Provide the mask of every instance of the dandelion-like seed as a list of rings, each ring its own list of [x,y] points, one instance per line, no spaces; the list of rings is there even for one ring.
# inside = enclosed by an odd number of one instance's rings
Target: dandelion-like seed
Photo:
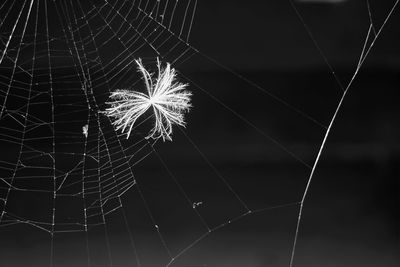
[[[143,65],[141,59],[135,60],[136,63],[144,81],[146,89],[146,93],[124,89],[120,89],[111,93],[110,97],[111,101],[106,103],[111,106],[105,110],[105,114],[113,119],[113,124],[117,130],[121,130],[129,137],[136,122],[147,110],[152,109],[152,116],[155,120],[152,128],[146,138],[172,140],[172,126],[175,125],[185,126],[184,114],[191,107],[190,100],[192,93],[186,90],[187,84],[176,81],[176,72],[168,62],[165,68],[162,67],[159,59],[157,57],[157,66],[158,70],[157,77],[153,78],[154,73],[149,73]]]

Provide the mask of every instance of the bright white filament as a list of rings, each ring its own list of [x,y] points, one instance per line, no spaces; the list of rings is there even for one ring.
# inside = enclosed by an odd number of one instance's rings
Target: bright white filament
[[[172,130],[173,124],[185,126],[184,113],[191,107],[190,100],[192,93],[186,90],[187,85],[176,81],[176,70],[168,63],[164,69],[157,57],[157,66],[158,70],[157,77],[153,78],[154,73],[149,73],[143,66],[141,59],[135,60],[138,67],[138,71],[142,74],[146,89],[146,93],[129,90],[115,90],[110,96],[111,101],[106,103],[111,106],[105,110],[105,114],[114,120],[113,124],[117,130],[122,129],[122,132],[126,133],[128,139],[138,118],[151,108],[155,121],[152,129],[146,137],[156,139],[161,138],[164,140],[171,140]]]

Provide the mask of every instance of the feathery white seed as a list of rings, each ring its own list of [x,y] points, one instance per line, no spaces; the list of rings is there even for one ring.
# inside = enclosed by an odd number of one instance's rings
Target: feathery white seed
[[[155,118],[154,125],[146,137],[154,139],[172,140],[172,126],[175,125],[185,126],[184,114],[191,106],[190,101],[192,93],[186,90],[187,85],[176,81],[176,70],[168,63],[164,69],[157,57],[157,64],[158,72],[156,78],[152,78],[154,74],[147,71],[143,65],[141,59],[135,60],[139,71],[142,75],[146,88],[146,93],[123,89],[119,89],[111,93],[110,98],[111,101],[106,103],[111,106],[105,110],[105,114],[113,119],[113,124],[117,131],[121,129],[123,133],[126,133],[128,139],[134,127],[135,123],[139,117],[143,115],[151,107]]]

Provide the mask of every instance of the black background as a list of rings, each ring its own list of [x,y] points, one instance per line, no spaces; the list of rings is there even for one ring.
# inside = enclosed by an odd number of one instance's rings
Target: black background
[[[193,108],[187,116],[188,125],[183,131],[190,137],[189,141],[179,129],[174,130],[173,142],[157,143],[154,148],[193,201],[203,201],[198,210],[204,214],[211,226],[217,226],[244,212],[242,206],[216,175],[191,142],[195,143],[208,160],[229,183],[252,210],[296,202],[301,199],[310,171],[299,159],[309,165],[313,164],[326,130],[295,110],[300,110],[324,125],[328,125],[342,93],[338,80],[346,87],[355,70],[369,27],[368,9],[365,1],[348,0],[339,3],[295,2],[298,11],[303,17],[306,27],[299,19],[289,1],[199,1],[189,43],[201,52],[176,66],[182,78],[187,80],[193,93]],[[399,104],[399,13],[396,9],[372,49],[351,87],[332,129],[305,202],[294,266],[397,266],[399,262],[399,175]],[[298,213],[298,205],[264,211],[250,215],[212,232],[175,261],[171,266],[288,266]],[[173,256],[206,232],[154,152],[135,168],[135,175]],[[0,266],[50,266],[50,234],[24,224],[0,228]],[[103,228],[97,227],[86,233],[54,235],[54,266],[87,266],[88,257],[92,266],[110,266]],[[123,195],[124,211],[143,266],[163,266],[170,260],[157,236],[152,223],[146,215],[136,188]],[[107,227],[113,266],[136,266],[123,215],[120,209],[108,217]],[[395,1],[370,1],[374,27],[379,29]],[[89,254],[85,247],[86,237],[89,241]],[[297,159],[286,152],[296,154]]]

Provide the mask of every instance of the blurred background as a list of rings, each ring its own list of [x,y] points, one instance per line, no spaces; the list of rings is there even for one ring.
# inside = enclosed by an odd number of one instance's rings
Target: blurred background
[[[133,167],[140,191],[135,186],[122,196],[123,207],[108,216],[106,226],[93,227],[87,232],[55,234],[53,266],[139,266],[135,258],[136,252],[142,266],[164,266],[171,260],[164,242],[172,256],[179,255],[170,266],[288,266],[297,219],[299,206],[310,172],[328,125],[343,93],[355,71],[372,21],[372,26],[367,48],[397,1],[357,0],[237,1],[212,1],[200,0],[197,5],[189,40],[190,45],[201,51],[176,62],[175,68],[193,93],[193,108],[187,115],[187,128],[175,129],[172,142],[157,142],[154,146],[155,151]],[[350,88],[335,122],[318,165],[305,202],[293,266],[398,266],[399,260],[399,135],[400,37],[400,14],[397,6],[374,44]],[[0,228],[0,266],[50,266],[50,234],[29,225],[19,224]],[[207,230],[195,212],[200,213],[210,228],[222,226],[203,237]],[[263,210],[243,217],[232,223],[227,222],[247,212],[243,203],[251,210]],[[30,201],[26,198],[15,197],[16,203]],[[165,240],[159,240],[154,221]],[[194,209],[187,203],[191,201],[199,205]],[[146,207],[151,210],[154,220],[147,214]],[[143,204],[140,194],[145,196],[147,204]],[[1,153],[7,153],[4,144]]]

